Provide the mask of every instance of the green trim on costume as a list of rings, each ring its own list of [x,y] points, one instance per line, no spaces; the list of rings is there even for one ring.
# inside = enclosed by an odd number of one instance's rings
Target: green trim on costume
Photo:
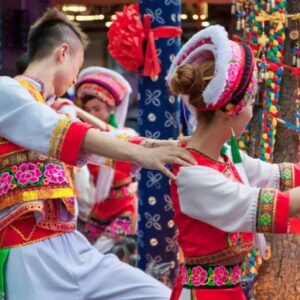
[[[0,268],[0,300],[4,300],[5,298],[5,266],[7,259],[9,255],[10,249],[0,249]]]

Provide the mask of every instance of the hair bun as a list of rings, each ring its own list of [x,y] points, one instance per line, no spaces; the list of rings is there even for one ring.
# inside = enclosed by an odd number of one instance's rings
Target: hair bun
[[[184,65],[179,66],[170,82],[170,87],[173,92],[177,95],[182,94],[187,95],[191,95],[201,91],[201,75],[198,68],[194,68],[192,65],[188,64],[184,64]]]

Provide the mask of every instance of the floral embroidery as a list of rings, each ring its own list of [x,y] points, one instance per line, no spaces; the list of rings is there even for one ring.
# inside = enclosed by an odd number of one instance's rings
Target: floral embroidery
[[[206,270],[204,270],[201,266],[197,266],[192,269],[192,273],[191,280],[194,285],[194,286],[198,286],[203,285],[206,281],[208,277],[207,274]]]
[[[39,168],[35,163],[29,162],[27,163],[22,163],[18,168],[15,174],[15,178],[17,179],[17,183],[21,185],[36,183],[38,182],[42,175],[42,174]],[[16,170],[16,166],[13,166],[12,170]]]
[[[227,282],[229,277],[229,273],[225,266],[219,266],[214,269],[213,276],[213,280],[216,284],[218,286],[222,286]]]
[[[52,163],[50,163],[46,165],[45,170],[45,174],[44,172],[45,177],[50,181],[48,182],[57,183],[62,183],[66,181],[66,175],[64,170],[62,166]]]
[[[237,265],[233,267],[231,279],[233,284],[236,285],[239,281],[240,283],[241,277],[241,268]]]
[[[136,232],[135,220],[131,214],[127,213],[128,214],[122,214],[108,221],[101,221],[95,217],[91,217],[87,223],[85,229],[85,233],[91,243],[95,243],[97,239],[103,236],[113,238],[118,238],[121,236],[125,236],[135,234]]]
[[[121,199],[125,197],[134,195],[135,193],[135,189],[133,185],[129,184],[124,186],[123,186],[119,188],[113,188],[111,189],[107,198],[107,200],[112,199]]]
[[[8,191],[12,182],[13,178],[8,172],[5,172],[1,174],[0,179],[0,196],[6,194],[7,194]]]
[[[277,196],[277,191],[274,189],[262,189],[258,200],[257,219],[257,231],[260,232],[274,232],[274,220],[276,208]]]
[[[58,162],[30,162],[26,163],[22,163],[18,165],[14,165],[1,171],[0,172],[0,196],[4,196],[16,188],[35,187],[44,186],[50,184],[63,184],[62,189],[68,182],[65,171],[62,163]]]
[[[181,284],[186,287],[190,288],[194,288],[203,286],[214,287],[229,287],[237,285],[241,279],[241,269],[240,265],[228,266],[191,265],[180,265],[178,274]]]
[[[181,284],[183,285],[187,284],[188,280],[189,280],[187,268],[184,265],[180,265],[179,269],[179,273],[181,277]]]
[[[279,189],[282,191],[285,191],[295,187],[295,179],[294,164],[292,163],[282,163],[277,166],[279,166],[280,176],[280,185]]]
[[[272,203],[274,195],[274,192],[272,191],[264,191],[261,196],[260,202],[263,203]]]
[[[228,233],[227,236],[227,242],[229,246],[229,247],[233,247],[233,246],[241,244],[241,238],[240,233],[235,232],[233,233]]]

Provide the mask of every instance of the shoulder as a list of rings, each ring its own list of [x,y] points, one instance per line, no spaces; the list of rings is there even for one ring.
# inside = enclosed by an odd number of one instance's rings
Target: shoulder
[[[17,87],[21,86],[18,81],[13,78],[6,76],[0,76],[0,84],[1,90],[8,87],[15,86],[19,86]]]
[[[24,91],[24,89],[20,83],[15,79],[7,76],[0,76],[0,93],[3,94],[7,93],[7,92],[16,94],[17,93],[21,90]]]

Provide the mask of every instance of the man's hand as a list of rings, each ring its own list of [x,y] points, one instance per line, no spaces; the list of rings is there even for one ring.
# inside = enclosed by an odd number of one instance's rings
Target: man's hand
[[[65,105],[69,105],[74,106],[74,103],[68,99],[66,98],[58,98],[50,104],[50,107],[56,111],[58,111]]]
[[[146,148],[139,153],[138,162],[142,167],[149,169],[154,169],[159,170],[169,177],[174,181],[177,177],[164,165],[169,164],[177,164],[185,166],[195,165],[196,164],[195,160],[191,154],[185,149],[179,147],[173,146],[161,146],[161,147],[150,149]]]

